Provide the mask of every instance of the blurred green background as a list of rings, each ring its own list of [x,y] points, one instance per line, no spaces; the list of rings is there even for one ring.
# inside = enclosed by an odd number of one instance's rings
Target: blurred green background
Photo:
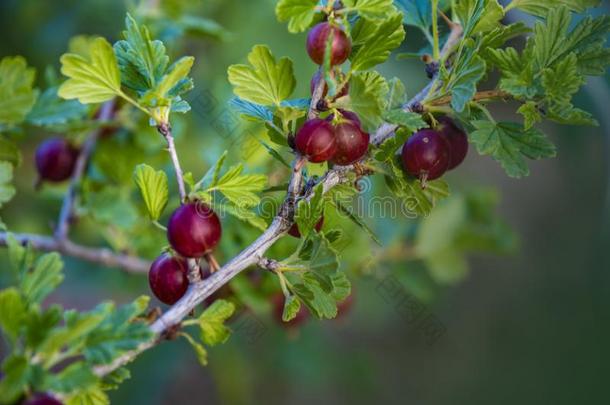
[[[380,282],[370,278],[355,280],[354,307],[340,320],[308,323],[297,332],[288,333],[265,314],[249,315],[234,322],[235,336],[225,345],[211,350],[210,366],[201,369],[186,342],[166,343],[146,353],[131,366],[133,378],[111,395],[115,404],[372,404],[595,404],[610,403],[607,382],[610,372],[610,197],[608,156],[610,152],[609,75],[591,80],[577,99],[578,105],[594,113],[601,126],[593,128],[546,126],[545,130],[558,147],[559,158],[531,163],[531,176],[521,180],[509,179],[494,161],[471,153],[460,170],[448,177],[455,192],[483,185],[496,188],[501,196],[499,212],[520,237],[520,248],[515,255],[471,257],[472,270],[464,280],[450,286],[438,286],[416,262],[397,263],[390,270],[409,293],[416,295],[446,328],[446,333],[432,345],[379,293]],[[253,44],[268,43],[276,56],[289,56],[295,63],[299,97],[307,96],[309,80],[315,68],[304,51],[305,34],[291,35],[274,17],[275,0],[208,0],[191,2],[196,13],[219,22],[231,34],[222,41],[212,38],[192,38],[171,52],[195,55],[193,112],[179,124],[178,145],[185,168],[201,175],[223,149],[229,148],[233,161],[242,159],[243,148],[220,124],[231,90],[226,78],[226,67],[243,61]],[[0,5],[0,56],[22,54],[39,72],[39,85],[46,65],[59,66],[59,56],[66,51],[69,39],[76,34],[96,34],[118,40],[126,7],[122,0],[1,0]],[[123,302],[149,290],[145,279],[66,258],[66,280],[53,299],[69,307],[88,308],[105,298]],[[60,206],[62,188],[46,188],[38,194],[34,192],[33,150],[44,135],[31,133],[21,140],[25,161],[15,173],[19,194],[3,211],[3,218],[12,231],[49,233]],[[392,58],[380,69],[386,77],[401,77],[411,95],[426,82],[422,65],[416,61],[396,61]],[[410,222],[368,220],[383,240],[408,231]],[[93,244],[102,240],[91,223],[75,229],[76,239]],[[423,46],[420,33],[407,28],[407,50]],[[162,145],[160,137],[151,131],[141,135],[152,149]],[[499,117],[512,117],[513,107],[492,109]],[[248,156],[248,166],[254,169],[263,157]],[[354,266],[367,260],[356,255],[347,262]],[[240,245],[225,245],[224,250],[236,252]],[[593,13],[609,13],[607,3]]]

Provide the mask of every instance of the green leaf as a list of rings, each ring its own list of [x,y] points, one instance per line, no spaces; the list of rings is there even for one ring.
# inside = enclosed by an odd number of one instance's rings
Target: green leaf
[[[542,116],[538,106],[535,102],[531,101],[527,101],[527,102],[521,105],[517,111],[519,113],[524,117],[524,129],[528,130],[534,126],[538,122],[542,121]]]
[[[369,19],[385,19],[387,15],[395,13],[396,9],[393,4],[393,0],[343,0],[343,3],[348,10],[357,12],[361,17]]]
[[[499,162],[510,177],[521,177],[526,176],[530,173],[526,163],[526,158],[535,159],[554,157],[556,153],[555,147],[542,132],[534,128],[527,130],[520,124],[504,122],[497,123],[489,121],[475,121],[471,124],[477,129],[469,134],[469,138],[475,145],[480,154],[489,155],[495,160]]]
[[[145,322],[137,319],[138,317],[143,316],[148,306],[150,298],[146,296],[142,296],[131,303],[123,306],[109,313],[105,318],[87,337],[83,353],[88,362],[95,364],[107,364],[128,351],[136,348],[143,343],[148,341],[153,338],[153,334]]]
[[[125,19],[126,31],[122,32],[125,40],[118,41],[114,46],[114,50],[117,56],[118,63],[121,71],[121,79],[123,84],[127,87],[137,92],[141,95],[153,88],[159,83],[169,64],[169,59],[166,53],[164,44],[158,40],[152,40],[150,33],[145,26],[139,27],[137,23],[128,13]]]
[[[231,331],[225,324],[228,319],[232,316],[235,310],[234,304],[225,300],[220,299],[215,301],[198,317],[198,322],[201,329],[201,338],[204,343],[210,346],[214,346],[218,344],[223,343],[229,338]]]
[[[208,362],[208,357],[207,350],[191,336],[187,333],[183,333],[180,335],[187,339],[189,343],[195,351],[199,362],[203,366],[207,366]]]
[[[35,70],[28,67],[25,59],[19,55],[14,57],[5,57],[0,60],[0,124],[14,125],[22,122],[35,103],[37,94],[33,87],[35,76]]]
[[[7,161],[0,161],[0,208],[6,203],[12,199],[16,192],[14,187],[10,183],[13,177],[13,167],[11,163]],[[5,229],[5,226],[0,219],[0,229]]]
[[[27,122],[37,126],[47,127],[51,127],[60,125],[64,125],[70,122],[83,119],[87,112],[87,107],[76,100],[64,100],[57,95],[58,87],[52,87],[43,92],[26,118]]]
[[[73,393],[66,398],[65,403],[67,405],[110,405],[110,400],[106,394],[100,388],[96,386],[97,387],[92,387],[82,390]]]
[[[259,104],[253,103],[242,99],[238,97],[234,97],[229,101],[229,105],[236,111],[246,118],[253,121],[264,122],[269,122],[273,121],[273,115],[271,111],[266,107]]]
[[[486,70],[486,66],[485,62],[481,57],[477,55],[477,48],[471,44],[467,44],[460,55],[460,57],[455,63],[448,76],[444,81],[443,86],[443,94],[451,94],[451,106],[458,112],[462,112],[467,104],[473,97],[476,92],[477,86],[479,82],[485,74]]]
[[[98,38],[91,42],[88,58],[74,54],[64,54],[61,58],[62,67],[60,72],[70,78],[62,84],[58,91],[59,96],[65,99],[77,99],[84,104],[105,102],[122,93],[120,75],[116,57],[110,44],[103,38]]]
[[[584,12],[587,8],[599,6],[601,0],[513,0],[507,7],[507,9],[517,8],[528,13],[545,18],[549,11],[561,6],[565,6],[572,11],[579,13]]]
[[[187,112],[191,107],[183,100],[178,97],[191,90],[194,86],[192,79],[188,77],[191,69],[194,63],[194,57],[182,57],[169,67],[165,75],[161,78],[157,84],[142,96],[141,100],[142,104],[149,107],[166,106],[172,106],[173,102],[177,106],[181,107],[177,111],[174,107],[173,111],[182,112]],[[179,106],[181,102],[185,106]]]
[[[31,308],[26,319],[24,320],[25,338],[26,347],[32,350],[37,350],[40,343],[44,341],[54,327],[58,324],[61,319],[63,309],[57,305],[53,305],[43,312],[38,308]]]
[[[31,377],[32,369],[29,360],[23,355],[12,354],[5,359],[2,364],[3,377],[0,381],[0,403],[5,404],[10,404],[15,402],[23,393]]]
[[[277,17],[280,22],[284,22],[288,21],[288,28],[289,32],[294,33],[302,32],[309,28],[314,21],[316,14],[316,7],[318,3],[318,0],[281,0],[277,3],[275,11]]]
[[[214,201],[213,204],[214,210],[217,212],[221,212],[226,213],[258,229],[262,231],[266,230],[268,226],[267,222],[253,211],[249,207],[239,206],[231,204],[225,204]]]
[[[22,158],[21,152],[16,144],[10,140],[5,138],[4,136],[0,135],[0,162],[8,162],[17,167],[21,164]]]
[[[63,267],[63,261],[58,253],[54,252],[45,254],[39,257],[35,263],[33,270],[24,274],[21,282],[20,289],[26,302],[30,304],[32,303],[41,304],[48,295],[57,288],[57,287],[63,280],[64,276],[62,271]]]
[[[169,195],[168,186],[168,181],[166,173],[160,170],[156,171],[151,167],[145,164],[141,164],[136,167],[134,174],[134,179],[140,191],[150,217],[154,221],[158,220],[163,212],[167,204]]]
[[[323,290],[315,279],[307,278],[303,278],[301,283],[295,284],[293,287],[293,291],[305,304],[309,309],[311,313],[320,319],[324,318],[329,319],[336,317],[337,313],[336,301],[334,299],[331,294],[327,293]]]
[[[294,90],[296,83],[293,71],[292,61],[287,58],[281,58],[277,63],[268,46],[256,45],[248,56],[249,65],[240,64],[230,66],[228,70],[229,82],[234,86],[234,93],[242,99],[266,106],[271,105],[279,106],[281,102],[289,98]]]
[[[403,12],[405,24],[418,27],[422,30],[427,32],[432,22],[432,15],[431,0],[396,0],[396,4]]]
[[[95,330],[104,320],[113,309],[113,306],[109,304],[102,304],[92,311],[81,313],[72,310],[64,312],[64,317],[65,325],[59,328],[55,328],[41,344],[38,353],[41,358],[49,364],[52,364],[56,356],[64,347],[68,347],[73,351],[77,351],[81,349],[85,343],[88,334]]]
[[[336,272],[336,274],[332,275],[332,279],[333,289],[332,295],[336,302],[340,302],[346,299],[351,293],[351,284],[345,273],[341,272]]]
[[[354,111],[361,119],[365,130],[370,131],[374,130],[381,122],[386,98],[389,91],[388,85],[384,78],[378,73],[373,71],[354,74],[350,82],[350,93],[348,97],[342,97],[337,101],[339,105],[344,104],[346,109],[350,111]],[[345,98],[345,103],[342,102]]]
[[[323,187],[321,183],[314,188],[312,196],[308,201],[303,199],[298,202],[294,218],[303,239],[304,241],[314,229],[317,223],[323,215],[324,200],[323,197]]]
[[[82,361],[78,361],[69,365],[57,373],[51,374],[44,382],[44,390],[59,393],[68,394],[77,391],[82,391],[94,388],[97,384],[99,379],[93,372],[88,364]]]
[[[387,97],[386,109],[390,110],[402,108],[405,103],[407,99],[406,89],[405,89],[404,85],[400,79],[395,77],[388,81],[389,89],[389,93]]]
[[[232,204],[243,208],[256,206],[260,201],[260,196],[256,193],[261,193],[265,188],[267,181],[267,176],[260,174],[242,174],[244,169],[242,163],[232,167],[221,177],[203,192],[210,193],[213,191],[218,191],[224,195]]]
[[[429,126],[422,118],[420,114],[405,111],[401,109],[395,109],[386,112],[383,116],[386,121],[392,124],[398,125],[404,127],[408,131],[412,133],[420,129]]]
[[[392,50],[400,46],[405,37],[405,33],[402,21],[402,16],[399,12],[389,16],[382,22],[361,18],[356,23],[351,33],[353,45],[352,52],[350,56],[352,70],[356,71],[369,69],[386,61]]]
[[[464,28],[464,36],[467,37],[475,33],[490,31],[497,27],[504,16],[504,10],[497,0],[460,0],[456,6],[456,12]]]
[[[394,195],[403,200],[403,204],[402,209],[404,213],[425,216],[429,215],[436,203],[449,195],[449,189],[447,183],[441,180],[435,180],[431,182],[427,182],[424,189],[419,180],[406,174],[403,170],[401,164],[395,156],[385,162],[390,167],[385,177],[386,183],[389,189]]]
[[[15,288],[11,288],[0,291],[0,327],[12,343],[15,342],[27,313],[26,308],[26,304],[23,300],[19,291]]]
[[[295,318],[299,311],[300,311],[301,305],[300,301],[293,295],[289,295],[285,300],[283,309],[282,318],[283,322],[288,322]]]

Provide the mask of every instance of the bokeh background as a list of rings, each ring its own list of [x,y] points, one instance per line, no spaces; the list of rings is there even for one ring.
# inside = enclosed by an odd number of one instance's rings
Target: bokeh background
[[[601,404],[610,402],[607,386],[610,373],[610,170],[610,77],[591,79],[577,98],[577,104],[593,113],[601,123],[596,128],[544,126],[558,148],[558,158],[530,163],[532,175],[522,180],[509,179],[495,162],[472,152],[459,171],[448,176],[453,190],[459,191],[481,186],[491,186],[501,197],[498,212],[520,237],[519,247],[513,255],[469,257],[471,271],[462,280],[448,285],[437,283],[417,261],[376,265],[381,272],[389,272],[441,322],[447,332],[431,345],[379,292],[379,281],[371,278],[354,279],[354,307],[338,321],[309,322],[297,331],[288,333],[263,312],[255,313],[256,337],[237,320],[235,336],[226,344],[211,350],[209,367],[201,368],[185,341],[164,344],[146,353],[131,366],[132,378],[111,396],[115,404],[373,404]],[[228,65],[243,61],[253,44],[269,44],[275,55],[292,57],[298,81],[297,96],[307,96],[310,75],[316,70],[304,51],[305,34],[291,35],[274,17],[275,0],[208,0],[190,2],[197,14],[217,21],[230,34],[190,39],[171,51],[195,55],[193,112],[179,124],[178,147],[186,169],[202,174],[222,150],[229,148],[233,161],[239,160],[242,147],[217,124],[232,91],[225,77]],[[0,56],[21,54],[42,73],[47,65],[59,66],[59,56],[66,51],[69,39],[76,34],[98,34],[115,41],[121,32],[126,5],[120,0],[1,0],[0,5]],[[21,142],[25,162],[15,171],[19,195],[3,209],[2,217],[13,231],[49,233],[60,206],[61,187],[34,192],[33,151],[45,134],[28,132]],[[146,279],[66,258],[66,280],[52,299],[68,307],[88,308],[105,298],[123,302],[148,291]],[[386,77],[399,76],[413,95],[426,81],[422,65],[416,61],[396,61],[393,57],[380,69]],[[409,220],[387,221],[366,219],[384,241],[410,228]],[[102,240],[92,222],[75,228],[75,239],[94,244]],[[420,33],[407,27],[407,51],[424,46]],[[140,136],[152,149],[163,144],[153,130]],[[514,107],[499,105],[492,110],[497,116],[511,118]],[[262,151],[246,162],[252,168],[265,159]],[[351,254],[350,267],[368,259]],[[592,14],[608,13],[610,6],[606,3]],[[240,246],[224,245],[223,257]],[[525,16],[515,13],[508,17],[517,20]]]

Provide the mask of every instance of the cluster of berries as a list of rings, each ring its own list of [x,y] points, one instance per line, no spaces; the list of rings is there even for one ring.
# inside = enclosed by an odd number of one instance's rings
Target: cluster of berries
[[[320,163],[328,161],[338,165],[347,165],[357,162],[367,153],[370,136],[362,129],[360,120],[355,113],[343,110],[337,110],[338,114],[330,114],[326,119],[316,118],[306,121],[297,133],[294,140],[295,148],[312,163]],[[307,51],[311,59],[318,65],[323,65],[327,45],[330,41],[330,63],[332,68],[342,64],[347,60],[351,52],[351,41],[342,29],[328,22],[322,22],[313,27],[307,37]],[[328,93],[328,87],[320,69],[311,80],[311,94],[324,81],[323,85],[322,97],[326,97]],[[349,86],[346,82],[339,90],[336,98],[347,96],[349,92]]]

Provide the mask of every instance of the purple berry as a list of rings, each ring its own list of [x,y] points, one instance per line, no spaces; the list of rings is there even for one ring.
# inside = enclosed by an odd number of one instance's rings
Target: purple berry
[[[35,156],[36,166],[40,179],[52,182],[60,182],[70,178],[73,172],[78,155],[78,150],[63,138],[52,138],[45,141],[37,147]]]
[[[351,42],[343,30],[336,26],[332,26],[327,22],[322,22],[313,27],[308,34],[306,48],[310,57],[316,64],[321,65],[324,63],[324,57],[329,35],[333,35],[332,39],[331,54],[331,65],[339,65],[345,62],[348,58],[351,52]]]
[[[22,405],[62,405],[62,403],[53,397],[48,394],[44,393],[36,393],[25,401]]]
[[[184,257],[193,258],[199,258],[210,252],[217,245],[220,240],[222,231],[220,220],[209,206],[198,201],[185,204],[175,210],[169,220],[167,232],[169,242],[174,250]]]
[[[449,145],[445,138],[437,131],[430,129],[423,129],[411,136],[403,146],[402,157],[404,167],[407,172],[423,181],[436,179],[442,176],[446,172],[449,165],[450,158]]]
[[[186,292],[189,286],[188,273],[188,264],[186,260],[182,258],[172,256],[166,253],[164,253],[153,262],[149,271],[149,285],[154,295],[162,302],[169,305],[176,303]]]
[[[367,152],[370,138],[369,134],[363,131],[357,123],[356,121],[345,121],[335,126],[336,150],[334,157],[332,158],[332,162],[338,165],[348,165],[359,161]]]
[[[295,145],[297,150],[311,162],[315,163],[319,163],[330,160],[334,156],[336,149],[335,135],[332,127],[327,121],[315,118],[306,122],[297,133],[295,139]]]
[[[467,155],[469,146],[468,143],[468,138],[465,132],[457,126],[453,120],[450,117],[444,116],[438,119],[440,124],[436,129],[444,136],[448,143],[451,157],[448,169],[446,170],[452,170],[462,163]]]

